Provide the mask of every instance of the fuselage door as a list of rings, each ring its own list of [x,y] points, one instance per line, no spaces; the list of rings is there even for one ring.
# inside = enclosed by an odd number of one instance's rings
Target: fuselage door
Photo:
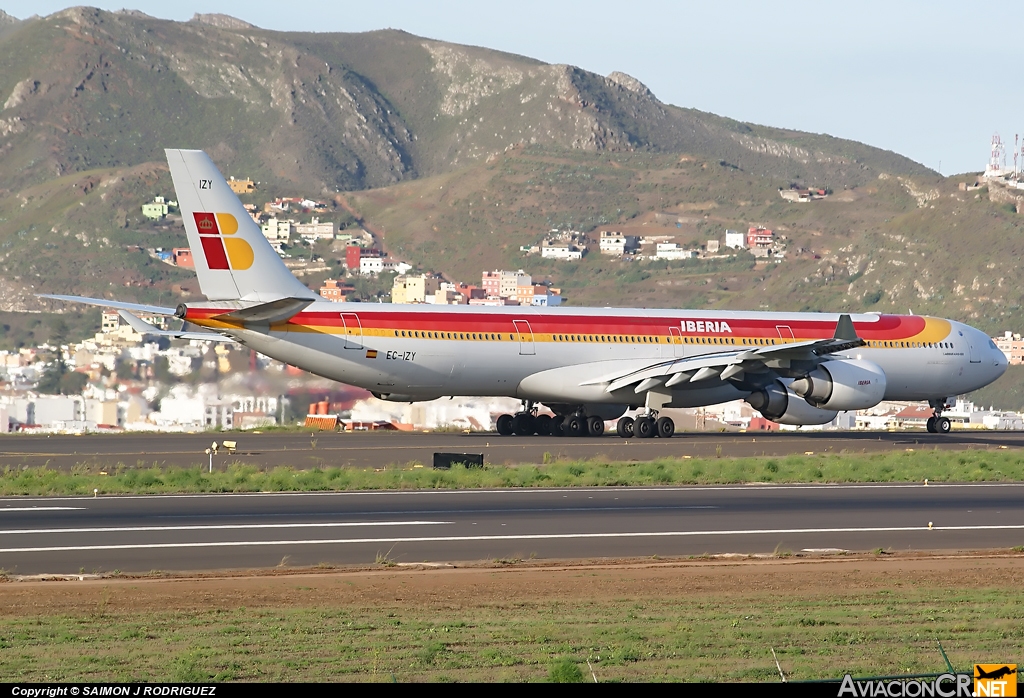
[[[670,340],[673,345],[674,356],[679,357],[684,356],[683,339],[681,329],[681,327],[669,326]]]
[[[519,355],[535,355],[535,347],[533,331],[528,321],[524,320],[512,320],[518,337],[520,346],[519,351]]]
[[[970,363],[981,363],[980,347],[976,347],[973,333],[967,332],[965,339],[969,348],[969,357]]]
[[[790,326],[780,325],[776,327],[776,328],[781,339],[786,340],[794,340],[795,336]]]
[[[344,341],[343,345],[345,349],[360,349],[363,347],[362,338],[362,328],[357,314],[353,313],[342,313],[341,318],[343,326],[343,333]]]

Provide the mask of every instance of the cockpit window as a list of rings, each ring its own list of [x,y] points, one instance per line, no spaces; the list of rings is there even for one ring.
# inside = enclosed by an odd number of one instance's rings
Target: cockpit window
[[[993,341],[990,339],[988,343],[991,350],[992,349],[997,349],[997,348]]]

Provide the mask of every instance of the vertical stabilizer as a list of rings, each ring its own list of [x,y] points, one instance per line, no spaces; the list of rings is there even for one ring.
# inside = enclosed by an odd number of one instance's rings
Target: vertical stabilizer
[[[210,158],[203,151],[167,149],[166,154],[202,293],[210,300],[248,300],[266,303],[284,298],[303,298],[316,299],[317,295],[300,282],[286,267],[242,205]]]

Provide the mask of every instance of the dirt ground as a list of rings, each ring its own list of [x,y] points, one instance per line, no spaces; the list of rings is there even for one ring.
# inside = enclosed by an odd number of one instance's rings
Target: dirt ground
[[[318,606],[373,606],[377,604],[457,608],[515,601],[613,600],[631,597],[649,600],[685,596],[744,594],[804,597],[903,587],[946,589],[1018,589],[1024,586],[1024,554],[1008,552],[949,555],[914,554],[773,558],[716,557],[712,559],[584,561],[569,564],[545,563],[486,564],[448,567],[404,567],[325,569],[312,568],[174,576],[53,579],[13,578],[0,586],[0,617],[78,614],[102,606],[106,613],[177,610],[197,612],[242,606],[249,608],[307,608],[314,597]]]

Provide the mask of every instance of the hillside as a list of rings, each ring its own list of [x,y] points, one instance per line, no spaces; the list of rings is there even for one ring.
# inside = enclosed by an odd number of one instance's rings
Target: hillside
[[[384,232],[385,245],[392,253],[462,280],[475,280],[484,268],[521,267],[562,287],[573,304],[867,311],[931,313],[964,320],[993,332],[1017,325],[1024,276],[1017,262],[1024,249],[1019,216],[1005,205],[991,204],[986,191],[960,192],[955,178],[903,178],[882,173],[863,185],[846,188],[823,200],[806,203],[784,202],[777,190],[788,182],[690,155],[638,153],[590,153],[533,147],[509,151],[487,163],[382,189],[350,193],[345,196],[373,229]],[[672,236],[678,243],[691,246],[722,239],[726,228],[742,230],[761,223],[786,238],[787,257],[779,263],[758,261],[746,254],[732,258],[643,263],[602,257],[592,241],[591,254],[572,264],[522,254],[520,245],[537,245],[550,228],[575,228],[583,231],[618,230],[628,234]]]
[[[0,15],[0,293],[0,310],[47,309],[31,296],[38,291],[102,294],[171,304],[199,293],[192,274],[156,261],[144,249],[184,244],[181,226],[152,224],[141,218],[139,206],[154,195],[173,195],[161,148],[186,146],[206,149],[226,174],[251,177],[261,184],[253,204],[284,194],[330,197],[359,211],[390,253],[470,283],[486,268],[520,265],[561,285],[572,303],[934,312],[971,322],[992,331],[1015,327],[1021,299],[1019,221],[1011,206],[989,202],[987,192],[960,192],[956,183],[894,153],[836,138],[750,124],[663,103],[637,79],[617,72],[605,77],[568,65],[549,65],[526,57],[425,39],[394,30],[356,34],[271,32],[219,14],[174,23],[137,13],[76,8],[22,22]],[[519,245],[536,244],[551,227],[672,235],[682,244],[699,244],[752,224],[764,224],[787,237],[787,259],[769,265],[749,257],[640,265],[591,255],[573,266],[521,255]],[[783,202],[777,190],[795,182],[832,189],[832,198],[807,204]]]

